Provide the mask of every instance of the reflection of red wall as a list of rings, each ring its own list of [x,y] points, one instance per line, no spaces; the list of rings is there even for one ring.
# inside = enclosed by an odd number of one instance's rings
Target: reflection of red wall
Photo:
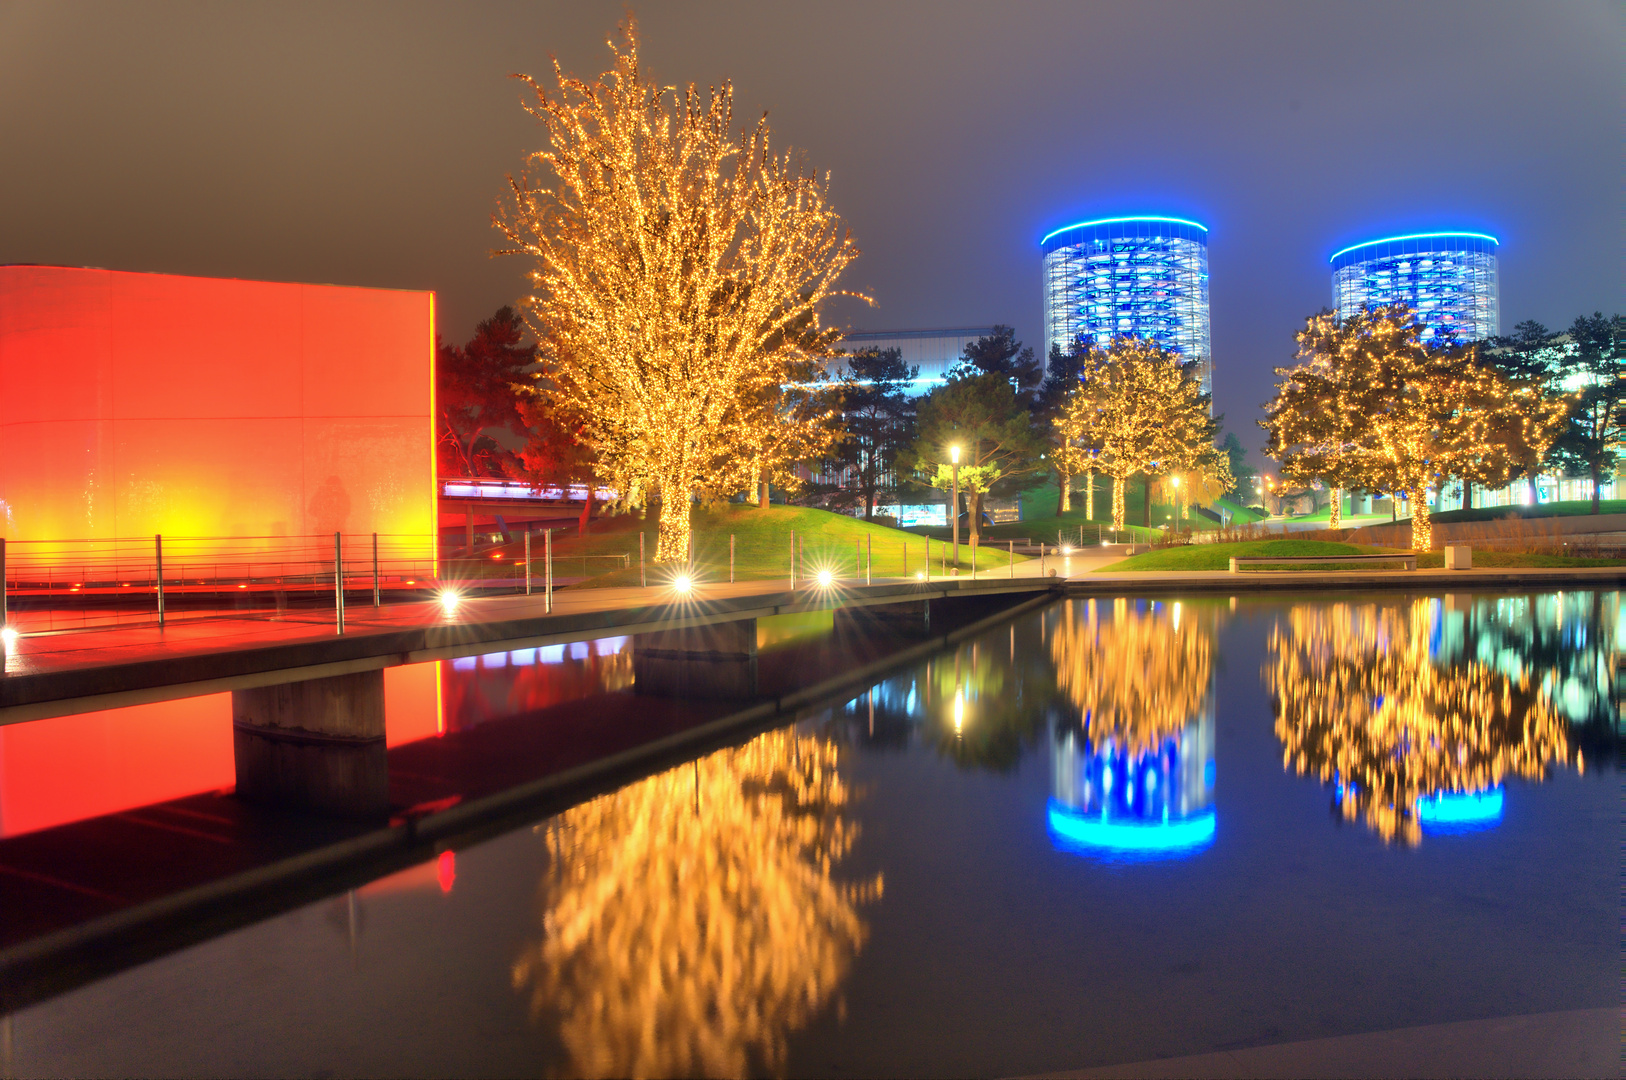
[[[253,536],[364,532],[430,534],[435,528],[432,404],[433,293],[184,277],[56,267],[0,266],[0,519],[6,538],[20,540],[151,536]]]
[[[224,693],[0,727],[0,837],[11,836],[207,791],[235,785],[230,693]],[[427,663],[385,669],[386,740],[390,747],[436,735],[440,722],[437,663]]]

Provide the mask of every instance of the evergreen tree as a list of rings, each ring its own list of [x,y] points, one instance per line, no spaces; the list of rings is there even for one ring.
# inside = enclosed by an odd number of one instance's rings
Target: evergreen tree
[[[851,472],[857,482],[852,486],[862,502],[865,520],[873,519],[878,491],[889,474],[894,474],[899,456],[914,442],[914,404],[907,391],[920,370],[903,362],[900,350],[893,348],[885,350],[867,349],[846,358],[846,377],[840,388],[845,434],[826,461],[831,468]]]
[[[1566,427],[1555,445],[1557,459],[1571,470],[1589,475],[1592,480],[1592,514],[1600,513],[1600,487],[1613,475],[1622,442],[1626,439],[1626,317],[1619,315],[1605,317],[1600,312],[1577,318],[1568,332],[1572,350],[1565,363],[1565,381],[1577,388],[1576,400]]]

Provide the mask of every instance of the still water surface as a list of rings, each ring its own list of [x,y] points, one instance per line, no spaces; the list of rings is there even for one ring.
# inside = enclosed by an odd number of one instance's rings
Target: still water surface
[[[1616,1005],[1618,1000],[1621,686],[1619,594],[1574,592],[1535,596],[1372,597],[1325,602],[1071,601],[999,628],[821,713],[641,781],[515,832],[93,984],[10,1017],[10,1068],[21,1074],[1020,1074],[1451,1021]]]

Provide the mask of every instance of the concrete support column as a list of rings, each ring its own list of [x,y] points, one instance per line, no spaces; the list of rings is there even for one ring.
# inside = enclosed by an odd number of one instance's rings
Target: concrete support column
[[[234,691],[232,697],[237,795],[250,802],[347,817],[376,817],[388,811],[388,776],[385,743],[383,672],[379,670]]]
[[[738,699],[754,697],[758,692],[757,667],[757,630],[755,618],[731,622],[635,635],[633,639],[634,690],[643,695],[704,699]]]

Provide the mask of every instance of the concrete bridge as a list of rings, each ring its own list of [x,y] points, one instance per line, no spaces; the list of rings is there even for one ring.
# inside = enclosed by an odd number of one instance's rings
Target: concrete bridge
[[[778,584],[701,585],[682,598],[666,590],[618,589],[555,595],[552,613],[539,595],[464,600],[453,614],[434,603],[394,605],[349,619],[344,636],[310,620],[233,620],[208,628],[135,629],[27,638],[6,660],[6,674],[0,680],[0,725],[230,691],[238,794],[246,801],[349,817],[382,816],[389,806],[383,675],[384,668],[616,636],[631,637],[636,692],[654,696],[746,702],[757,697],[757,618],[830,609],[838,619],[876,618],[929,631],[933,606],[980,598],[1014,603],[1053,591],[1056,580],[1029,577],[847,585],[789,590]]]

